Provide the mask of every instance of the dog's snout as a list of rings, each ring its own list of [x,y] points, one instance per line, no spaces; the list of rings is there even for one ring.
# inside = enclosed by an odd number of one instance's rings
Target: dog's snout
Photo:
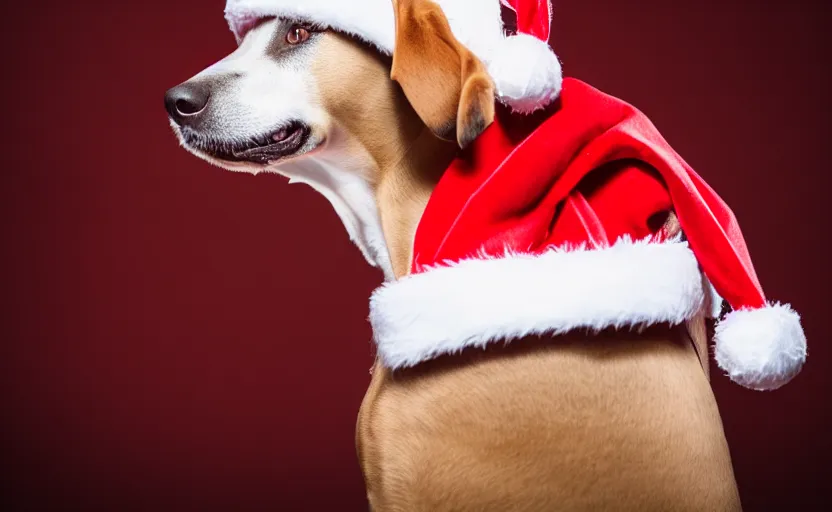
[[[210,98],[210,91],[204,84],[187,82],[168,90],[165,96],[165,106],[170,116],[179,124],[187,124],[195,120],[199,114],[205,110]]]

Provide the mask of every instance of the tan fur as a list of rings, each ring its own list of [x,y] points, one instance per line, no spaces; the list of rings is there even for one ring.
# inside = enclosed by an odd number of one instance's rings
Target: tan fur
[[[377,364],[359,414],[355,440],[373,511],[675,511],[737,511],[740,505],[719,413],[708,381],[704,322],[699,318],[688,330],[657,326],[641,334],[622,332],[527,339],[435,360],[411,370],[392,373]],[[345,37],[331,36],[322,42],[313,72],[325,109],[352,135],[356,153],[366,155],[393,267],[399,278],[408,272],[414,232],[432,190],[457,148],[436,138],[409,101],[417,93],[403,91],[388,78],[391,62]],[[397,49],[415,54],[418,49]]]
[[[394,1],[396,16],[396,40],[391,73],[391,78],[401,85],[410,103],[427,126],[438,136],[444,139],[456,139],[459,146],[464,148],[480,134],[494,119],[494,85],[483,65],[472,52],[456,40],[441,9],[435,2],[425,0]]]
[[[590,337],[577,335],[541,340],[531,339],[426,364],[418,371],[393,374],[377,367],[359,417],[358,430],[361,463],[366,476],[370,502],[377,511],[440,511],[465,510],[534,511],[548,510],[689,511],[730,511],[740,507],[719,413],[695,352],[679,330],[657,329],[641,335],[613,333]]]
[[[407,273],[410,264],[413,234],[433,189],[458,149],[455,144],[443,141],[434,136],[409,103],[400,87],[389,78],[390,62],[366,47],[344,36],[332,35],[320,43],[312,72],[319,89],[322,104],[337,123],[354,136],[359,151],[367,153],[372,174],[370,179],[374,186],[384,233],[396,276],[401,276]]]

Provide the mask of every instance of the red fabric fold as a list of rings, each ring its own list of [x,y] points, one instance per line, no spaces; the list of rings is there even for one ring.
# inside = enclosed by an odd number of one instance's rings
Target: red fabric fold
[[[548,249],[581,242],[589,244],[610,243],[625,235],[638,240],[658,231],[661,226],[650,225],[650,218],[672,207],[703,270],[720,295],[736,309],[762,307],[766,302],[735,216],[721,198],[672,149],[649,120],[635,108],[574,79],[565,79],[558,107],[532,122],[517,123],[516,117],[499,117],[447,170],[432,195],[415,236],[413,270],[416,274],[425,266],[478,257],[483,253],[499,257],[507,250],[537,254]]]

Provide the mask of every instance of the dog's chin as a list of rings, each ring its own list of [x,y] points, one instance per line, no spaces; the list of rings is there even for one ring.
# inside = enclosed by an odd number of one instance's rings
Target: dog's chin
[[[212,135],[207,135],[185,127],[177,130],[183,145],[194,154],[219,166],[232,170],[243,170],[254,171],[270,167],[290,159],[296,158],[314,149],[318,144],[312,140],[312,130],[307,124],[300,122],[290,122],[283,127],[272,131],[267,134],[245,137],[243,142],[239,139],[231,140]]]

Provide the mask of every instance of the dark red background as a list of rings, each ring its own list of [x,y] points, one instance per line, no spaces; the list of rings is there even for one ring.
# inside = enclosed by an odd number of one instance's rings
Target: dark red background
[[[282,177],[237,175],[210,167],[178,148],[161,105],[163,92],[231,51],[235,44],[222,19],[223,0],[120,1],[42,1],[3,8],[3,155],[1,219],[3,230],[2,416],[3,510],[181,511],[186,510],[367,510],[354,449],[354,420],[369,377],[371,353],[367,298],[382,276],[365,264],[327,203],[308,188],[287,186]],[[762,394],[743,390],[719,376],[713,380],[747,511],[817,509],[826,495],[823,470],[830,458],[831,353],[825,322],[829,319],[829,121],[829,14],[826,2],[557,0],[554,39],[567,73],[636,104],[652,118],[674,146],[732,205],[742,224],[760,276],[770,296],[793,304],[803,315],[810,346],[809,364],[797,380],[779,392]]]

